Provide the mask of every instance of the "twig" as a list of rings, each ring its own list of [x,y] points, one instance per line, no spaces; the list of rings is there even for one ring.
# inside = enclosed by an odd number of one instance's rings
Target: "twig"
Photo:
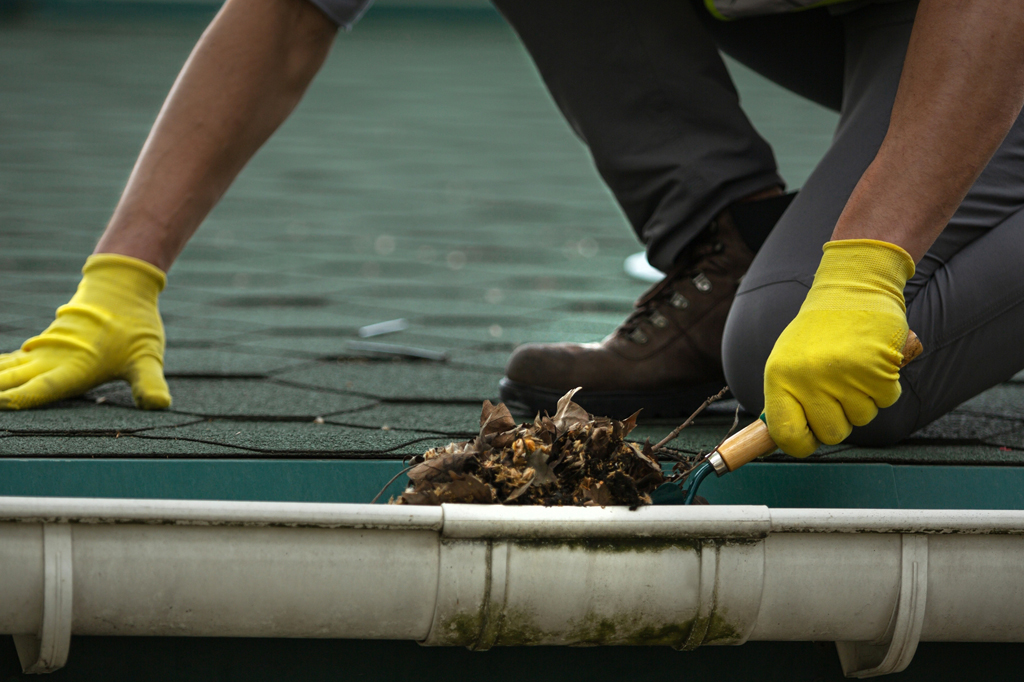
[[[727,385],[717,394],[706,399],[704,402],[685,422],[675,429],[657,444],[653,449],[655,451],[662,449],[668,443],[678,437],[682,430],[689,426],[701,412],[711,404],[723,398],[729,389]]]
[[[739,413],[740,408],[738,404],[734,414],[734,420],[729,430],[711,452],[713,453],[718,451],[725,442],[735,431],[738,425]]]
[[[668,448],[663,448],[658,454],[659,459],[667,459],[677,463],[688,462],[691,456],[687,454],[682,454],[678,451],[672,450]]]
[[[390,479],[380,491],[373,499],[369,504],[375,504],[382,494],[386,491],[389,486],[403,474],[409,471],[417,465],[414,464],[403,469]]]

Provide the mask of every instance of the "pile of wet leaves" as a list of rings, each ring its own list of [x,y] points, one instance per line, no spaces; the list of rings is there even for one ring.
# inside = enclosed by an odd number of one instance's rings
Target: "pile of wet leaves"
[[[443,503],[462,503],[559,506],[565,505],[592,506],[625,505],[632,508],[651,503],[650,495],[666,478],[649,442],[642,445],[624,440],[636,426],[637,413],[623,421],[594,416],[572,401],[576,389],[559,399],[555,416],[537,416],[532,423],[517,424],[504,404],[483,403],[479,435],[473,440],[431,449],[415,460],[408,474],[409,486],[392,504],[435,505]]]

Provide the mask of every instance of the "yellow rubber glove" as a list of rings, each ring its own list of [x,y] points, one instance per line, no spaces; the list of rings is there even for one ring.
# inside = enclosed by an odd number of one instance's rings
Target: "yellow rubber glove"
[[[838,444],[848,437],[854,426],[864,426],[876,417],[878,409],[893,405],[900,396],[899,368],[908,331],[903,288],[915,271],[913,259],[901,248],[890,243],[867,239],[831,241],[824,245],[824,254],[811,288],[799,312],[778,339],[766,364],[764,379],[766,424],[773,439],[785,453],[802,458],[814,453],[820,443]]]
[[[170,406],[171,398],[163,373],[164,332],[157,304],[158,295],[165,286],[166,276],[160,269],[139,259],[113,254],[97,254],[88,258],[76,293],[69,303],[57,309],[55,321],[40,335],[27,340],[17,352],[0,355],[0,409],[23,409],[78,395],[98,385],[114,379],[125,379],[131,384],[136,405],[145,409],[161,409]]]

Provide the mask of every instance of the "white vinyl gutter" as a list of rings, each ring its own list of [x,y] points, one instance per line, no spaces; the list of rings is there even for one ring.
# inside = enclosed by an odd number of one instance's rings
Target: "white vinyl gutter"
[[[912,660],[918,641],[1024,642],[1024,511],[779,509],[756,506],[648,506],[632,512],[624,508],[561,508],[454,505],[427,507],[292,503],[5,497],[0,498],[0,633],[13,633],[25,672],[50,672],[66,663],[71,635],[225,636],[399,639],[483,649],[501,645],[662,644],[684,649],[759,640],[836,641],[845,674],[860,678],[901,671]]]

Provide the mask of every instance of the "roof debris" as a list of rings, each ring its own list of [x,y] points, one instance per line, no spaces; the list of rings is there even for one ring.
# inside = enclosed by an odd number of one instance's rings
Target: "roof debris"
[[[409,323],[403,318],[399,318],[391,320],[363,326],[359,328],[358,333],[359,337],[366,338],[403,331],[409,328]]]
[[[443,503],[503,504],[561,506],[565,505],[592,506],[627,505],[632,508],[651,503],[650,493],[665,481],[662,469],[649,442],[642,445],[624,440],[636,426],[637,413],[622,421],[591,415],[571,400],[578,388],[559,399],[555,416],[537,416],[532,423],[517,425],[506,406],[484,401],[478,436],[472,440],[431,449],[416,459],[408,474],[410,485],[392,504],[437,505]]]

